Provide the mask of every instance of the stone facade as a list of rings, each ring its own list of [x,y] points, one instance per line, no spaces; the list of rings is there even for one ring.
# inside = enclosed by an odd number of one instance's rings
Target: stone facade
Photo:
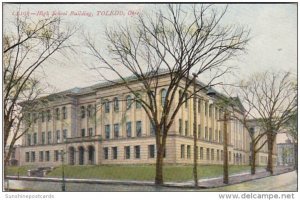
[[[60,165],[62,160],[66,163],[72,165],[103,164],[154,164],[156,160],[155,143],[155,134],[152,128],[148,117],[138,103],[131,100],[132,96],[125,87],[106,84],[100,84],[85,88],[76,88],[60,93],[65,98],[59,98],[37,113],[31,112],[30,117],[36,117],[27,134],[22,139],[20,165],[51,166]],[[198,162],[202,164],[223,164],[223,123],[222,118],[224,114],[220,109],[205,92],[201,92],[197,101],[197,140]],[[193,100],[191,99],[181,107],[168,134],[164,162],[172,164],[193,164]],[[249,136],[242,124],[235,119],[228,122],[229,164],[238,164],[242,165],[249,164]],[[160,92],[169,85],[168,78],[161,76],[159,83]],[[180,90],[172,101],[177,102]],[[157,97],[157,103],[161,102],[161,93]],[[139,88],[138,83],[131,83],[136,85],[137,92]],[[145,98],[141,93],[141,98]]]

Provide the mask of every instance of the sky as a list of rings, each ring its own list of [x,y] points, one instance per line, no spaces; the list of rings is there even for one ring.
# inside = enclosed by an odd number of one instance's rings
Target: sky
[[[76,54],[70,55],[67,58],[59,54],[55,54],[55,62],[44,63],[42,71],[46,82],[53,87],[56,91],[60,91],[76,87],[83,87],[95,84],[101,80],[95,71],[91,70],[91,67],[99,65],[96,59],[89,56],[84,46],[83,34],[89,34],[95,38],[99,47],[103,49],[107,46],[104,36],[104,31],[106,26],[117,26],[117,24],[129,23],[137,13],[148,12],[154,11],[164,6],[160,4],[77,4],[53,4],[49,5],[43,4],[24,4],[20,6],[20,11],[39,12],[44,14],[56,12],[67,13],[69,14],[61,18],[68,24],[80,26],[80,31],[73,37],[73,41],[78,45]],[[235,74],[239,76],[230,78],[240,79],[252,73],[267,70],[284,70],[297,73],[297,4],[230,4],[227,12],[221,22],[227,25],[234,24],[245,26],[251,30],[250,35],[250,40],[247,47],[247,52],[227,64],[238,68]],[[3,8],[3,30],[9,29],[8,23],[14,19],[15,12],[19,9],[19,5],[6,4]],[[85,16],[70,16],[71,11],[85,13]],[[124,15],[114,15],[108,16],[102,15],[107,12],[124,13]],[[223,8],[225,5],[214,5],[218,8]]]

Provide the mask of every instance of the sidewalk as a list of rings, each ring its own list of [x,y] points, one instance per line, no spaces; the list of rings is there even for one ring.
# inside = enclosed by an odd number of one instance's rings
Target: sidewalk
[[[121,180],[111,180],[89,179],[84,179],[66,178],[65,181],[67,183],[77,183],[100,184],[123,185],[129,185],[150,186],[156,186],[152,181],[143,181]],[[229,185],[235,184],[262,178],[270,176],[269,172],[267,172],[263,169],[259,169],[254,176],[247,172],[236,174],[229,176]],[[223,177],[208,178],[199,180],[199,188],[213,188],[225,186],[227,185],[223,183]],[[60,182],[63,180],[60,178],[38,177],[19,176],[21,177],[13,176],[7,176],[8,179],[13,180],[39,181],[52,182]],[[167,187],[191,188],[194,188],[194,183],[191,179],[191,181],[181,182],[165,182],[164,186]],[[275,167],[273,175],[277,175],[293,171],[293,168],[283,167]]]

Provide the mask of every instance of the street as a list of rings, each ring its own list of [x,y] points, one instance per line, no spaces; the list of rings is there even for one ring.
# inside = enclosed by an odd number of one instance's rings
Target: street
[[[145,186],[141,186],[133,185],[135,186],[125,185],[99,184],[66,183],[66,191],[75,191],[79,192],[84,191],[96,192],[96,191],[100,192],[125,191],[147,191],[152,192],[167,191],[213,191],[217,192],[226,191],[297,191],[297,176],[295,171],[275,176],[259,179],[252,181],[239,184],[216,188],[208,189],[195,189],[181,188],[163,187]],[[39,191],[61,191],[61,183],[53,182],[33,181],[11,180],[9,182],[9,187],[13,189],[25,190],[30,191],[30,190]]]
[[[296,171],[292,171],[292,172],[287,173],[276,176],[275,176],[259,179],[252,181],[234,185],[224,187],[209,189],[206,191],[297,191],[297,176]]]

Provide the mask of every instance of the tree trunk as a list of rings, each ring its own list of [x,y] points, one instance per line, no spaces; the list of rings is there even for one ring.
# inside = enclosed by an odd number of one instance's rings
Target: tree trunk
[[[273,175],[273,137],[268,135],[267,137],[268,141],[268,160],[267,167],[267,171],[270,172],[271,175]]]
[[[161,145],[157,145],[157,149],[156,164],[156,168],[155,181],[155,185],[163,185],[163,153]]]
[[[298,143],[294,142],[294,168],[296,171],[297,174],[298,166]]]
[[[256,156],[255,149],[252,149],[251,154],[251,175],[254,175],[256,172]]]

